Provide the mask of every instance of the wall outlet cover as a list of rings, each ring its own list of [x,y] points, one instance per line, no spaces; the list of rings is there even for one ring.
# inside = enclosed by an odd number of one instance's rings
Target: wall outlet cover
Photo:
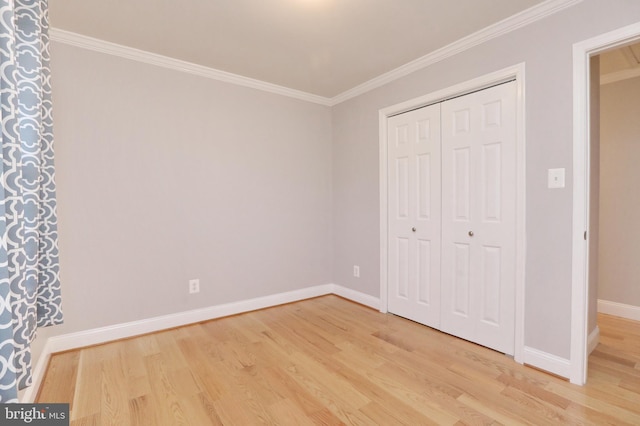
[[[548,188],[552,189],[561,188],[565,187],[565,168],[557,168],[555,169],[548,169]]]

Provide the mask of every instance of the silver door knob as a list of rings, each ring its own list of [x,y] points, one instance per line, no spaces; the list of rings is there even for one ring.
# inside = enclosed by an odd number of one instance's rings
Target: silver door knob
[[[474,232],[473,231],[469,231],[468,234],[471,238],[472,237],[474,236]]]
[[[412,232],[416,232],[416,228],[414,226],[412,229]]]

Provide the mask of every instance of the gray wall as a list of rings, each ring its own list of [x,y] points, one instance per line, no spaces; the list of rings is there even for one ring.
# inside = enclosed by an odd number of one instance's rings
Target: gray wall
[[[640,20],[640,2],[635,0],[586,0],[578,5],[499,38],[490,41],[339,105],[333,108],[334,244],[334,282],[371,295],[379,296],[379,240],[378,109],[439,90],[490,72],[526,61],[526,173],[527,185],[526,231],[527,237],[526,272],[525,345],[564,358],[570,357],[571,258],[572,215],[572,47],[574,43]],[[567,188],[560,190],[547,190],[547,168],[567,168]],[[352,278],[352,264],[360,264],[361,279]]]
[[[41,331],[47,335],[68,333],[330,283],[332,268],[331,114],[330,108],[77,48],[53,42],[52,53],[62,291],[65,325]],[[200,278],[201,293],[188,296],[187,285],[190,278]]]
[[[601,183],[599,267],[599,278],[598,299],[640,307],[640,244],[638,240],[640,233],[640,198],[639,193],[640,171],[640,77],[601,86]]]

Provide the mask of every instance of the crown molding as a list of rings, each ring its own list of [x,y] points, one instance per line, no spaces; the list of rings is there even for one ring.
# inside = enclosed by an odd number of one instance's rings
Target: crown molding
[[[326,106],[333,106],[377,88],[492,39],[518,29],[582,2],[584,0],[548,0],[474,33],[404,65],[339,94],[333,98],[329,98],[293,89],[184,61],[125,46],[52,27],[49,33],[51,40],[70,45],[170,69],[224,82],[252,88]]]
[[[584,0],[548,0],[458,40],[446,46],[368,81],[331,98],[331,105],[333,106],[377,88],[464,51],[490,40],[516,30],[582,2]]]
[[[73,46],[141,62],[202,77],[255,89],[326,106],[331,106],[331,100],[328,98],[289,88],[200,65],[141,50],[94,38],[56,28],[50,28],[49,35],[51,40]]]
[[[640,77],[640,68],[636,68],[630,69],[605,74],[600,77],[600,84],[604,85],[624,80],[633,78]]]

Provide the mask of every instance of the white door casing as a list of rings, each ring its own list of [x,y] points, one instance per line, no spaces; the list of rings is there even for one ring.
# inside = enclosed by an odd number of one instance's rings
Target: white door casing
[[[442,206],[441,330],[510,355],[514,354],[516,258],[516,83],[510,82],[443,102],[442,107]]]
[[[388,129],[389,193],[389,257],[389,282],[388,309],[410,319],[435,328],[439,328],[440,314],[440,214],[441,210],[440,191],[440,105],[435,104],[389,118]]]

